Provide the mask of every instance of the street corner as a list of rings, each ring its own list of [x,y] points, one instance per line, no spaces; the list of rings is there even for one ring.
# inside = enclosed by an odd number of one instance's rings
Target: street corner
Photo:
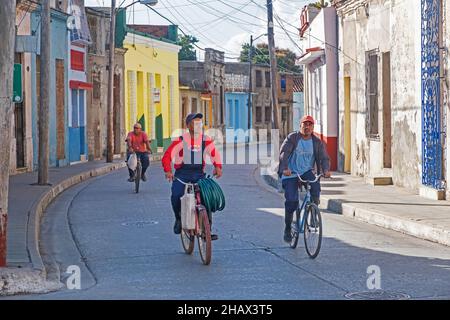
[[[0,297],[29,294],[41,294],[48,293],[62,289],[63,285],[56,281],[47,281],[40,271],[28,268],[0,268]]]

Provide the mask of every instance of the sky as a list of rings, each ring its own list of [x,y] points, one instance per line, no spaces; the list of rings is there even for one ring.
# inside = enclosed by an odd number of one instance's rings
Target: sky
[[[267,17],[266,0],[159,0],[157,5],[153,6],[154,9],[177,25],[186,33],[195,36],[199,41],[198,46],[202,48],[209,47],[224,51],[227,61],[237,61],[242,44],[250,42],[250,35],[256,38],[262,35],[254,44],[267,42],[267,37],[263,35],[267,33]],[[312,0],[273,0],[275,28],[275,46],[283,48],[288,48],[301,56],[301,46],[298,32],[301,10],[307,4],[316,1]],[[142,4],[137,3],[127,9],[127,24],[171,24]],[[111,0],[85,0],[85,6],[111,6]],[[131,4],[136,0],[116,0],[117,5],[126,6]],[[203,52],[197,49],[199,59],[203,60]]]

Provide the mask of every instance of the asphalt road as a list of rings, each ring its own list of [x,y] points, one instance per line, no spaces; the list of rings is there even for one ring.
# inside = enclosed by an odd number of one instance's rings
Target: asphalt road
[[[220,183],[226,195],[226,210],[214,215],[213,231],[219,234],[219,240],[213,243],[213,258],[210,266],[203,266],[196,248],[192,257],[184,254],[179,237],[172,233],[174,219],[170,204],[170,184],[165,181],[159,163],[149,168],[148,181],[141,186],[141,193],[135,194],[130,183],[126,182],[127,172],[123,170],[88,181],[64,193],[48,209],[43,223],[41,248],[46,262],[54,267],[52,277],[61,273],[63,283],[68,279],[67,267],[73,264],[81,268],[81,289],[67,289],[43,295],[23,296],[18,298],[48,299],[346,299],[346,294],[369,291],[367,283],[372,283],[373,270],[379,270],[381,291],[371,291],[370,295],[383,294],[387,297],[404,294],[412,298],[439,299],[450,299],[450,248],[353,220],[328,212],[324,212],[324,238],[321,253],[316,260],[309,259],[302,243],[293,251],[282,241],[283,221],[283,198],[262,183],[254,165],[229,165],[224,167],[224,175]]]

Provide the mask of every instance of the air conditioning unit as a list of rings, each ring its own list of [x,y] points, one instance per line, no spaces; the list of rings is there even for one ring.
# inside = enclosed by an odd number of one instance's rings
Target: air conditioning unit
[[[139,0],[140,3],[143,4],[152,6],[157,4],[158,2],[158,0]]]

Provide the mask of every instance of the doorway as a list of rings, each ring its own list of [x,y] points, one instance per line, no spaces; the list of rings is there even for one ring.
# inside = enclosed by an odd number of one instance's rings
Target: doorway
[[[344,77],[344,160],[344,172],[351,173],[351,93],[351,77]]]

